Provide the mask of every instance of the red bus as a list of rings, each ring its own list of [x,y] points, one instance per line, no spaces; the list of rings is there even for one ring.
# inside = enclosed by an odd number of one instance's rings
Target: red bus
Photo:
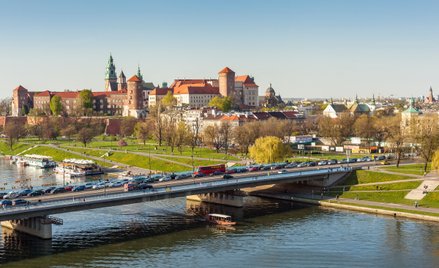
[[[199,167],[198,168],[194,175],[202,175],[207,176],[217,172],[225,173],[226,170],[225,165],[226,164],[218,164],[220,165],[215,165]]]

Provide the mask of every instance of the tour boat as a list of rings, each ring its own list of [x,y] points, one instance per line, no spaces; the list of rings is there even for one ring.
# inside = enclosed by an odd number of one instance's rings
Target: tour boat
[[[57,168],[54,169],[55,173],[65,175],[72,177],[77,177],[102,174],[104,173],[102,169],[95,162],[91,160],[77,159],[65,159],[59,164]]]
[[[208,214],[206,217],[207,221],[212,224],[219,225],[227,226],[231,226],[236,224],[236,222],[232,221],[231,216],[222,214]]]
[[[34,167],[45,168],[52,168],[56,166],[56,162],[52,160],[52,158],[48,156],[39,155],[33,154],[29,154],[21,157],[20,158],[17,162],[17,164],[19,164],[24,163],[21,165],[36,166]]]

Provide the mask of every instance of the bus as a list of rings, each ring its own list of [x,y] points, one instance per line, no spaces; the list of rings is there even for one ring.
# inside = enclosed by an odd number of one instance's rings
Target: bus
[[[197,171],[193,174],[195,175],[202,176],[207,176],[211,175],[215,173],[225,173],[226,169],[225,164],[217,164],[219,165],[215,165],[198,167]]]

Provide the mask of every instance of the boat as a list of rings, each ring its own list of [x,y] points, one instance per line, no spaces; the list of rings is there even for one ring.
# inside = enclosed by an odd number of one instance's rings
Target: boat
[[[232,220],[231,216],[222,214],[217,214],[213,213],[207,215],[206,218],[207,221],[212,224],[224,226],[231,226],[236,225],[236,222],[232,221]]]
[[[29,154],[22,156],[17,162],[18,165],[25,165],[37,167],[42,168],[52,168],[56,166],[56,162],[52,160],[52,157],[40,155],[32,154]]]
[[[104,173],[101,167],[91,160],[77,159],[64,159],[54,170],[56,174],[60,174],[72,177],[77,177],[102,174]]]

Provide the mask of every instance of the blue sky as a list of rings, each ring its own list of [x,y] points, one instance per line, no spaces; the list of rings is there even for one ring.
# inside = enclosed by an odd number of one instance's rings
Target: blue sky
[[[283,1],[279,0],[263,1],[238,0],[134,1],[64,1],[60,0],[14,1],[0,0],[0,97],[10,96],[13,88],[20,84],[31,90],[56,90],[89,88],[103,91],[105,67],[109,54],[113,54],[117,71],[123,70],[127,76],[134,74],[139,63],[145,80],[160,83],[164,81],[171,82],[175,78],[213,78],[225,66],[232,68],[236,73],[253,75],[261,93],[272,83],[276,91],[286,97],[346,97],[379,95],[410,96],[425,95],[430,85],[439,94],[439,1],[387,1],[323,0]]]

